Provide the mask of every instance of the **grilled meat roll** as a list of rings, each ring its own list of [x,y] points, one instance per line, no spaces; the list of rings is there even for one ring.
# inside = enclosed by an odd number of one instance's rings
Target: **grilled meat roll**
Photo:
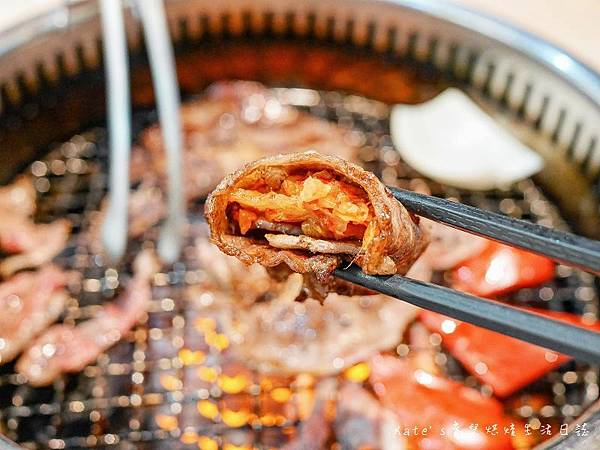
[[[205,212],[210,228],[212,240],[224,253],[235,256],[247,264],[259,263],[267,267],[286,265],[293,271],[301,273],[314,273],[323,281],[343,259],[357,263],[365,273],[387,275],[406,272],[425,248],[426,241],[415,218],[398,202],[376,176],[356,165],[339,158],[310,152],[282,155],[261,159],[226,177],[208,197]]]

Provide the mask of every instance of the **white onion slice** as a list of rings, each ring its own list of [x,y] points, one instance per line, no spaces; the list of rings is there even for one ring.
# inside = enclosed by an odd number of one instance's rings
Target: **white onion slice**
[[[458,89],[450,88],[428,102],[417,105],[396,105],[391,112],[390,121],[391,136],[395,147],[407,163],[422,174],[436,181],[456,187],[474,190],[485,190],[497,188],[506,188],[515,182],[533,175],[543,168],[543,160],[539,155],[518,140],[483,111],[468,96]]]

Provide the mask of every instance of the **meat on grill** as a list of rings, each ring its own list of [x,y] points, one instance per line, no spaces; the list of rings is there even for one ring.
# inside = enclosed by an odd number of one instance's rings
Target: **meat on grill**
[[[0,222],[0,250],[11,255],[0,261],[0,276],[5,278],[22,269],[38,267],[52,260],[65,247],[70,231],[70,223],[64,218],[48,224],[37,224],[33,222],[32,217],[36,207],[36,192],[30,178],[23,176],[11,184],[0,188],[0,214],[3,218]]]
[[[246,265],[236,258],[225,254],[208,241],[208,228],[205,223],[194,223],[189,227],[195,243],[195,255],[200,266],[208,277],[207,282],[211,285],[211,289],[221,291],[221,293],[235,299],[236,304],[251,305],[264,296],[271,298],[276,291],[280,281],[287,279],[289,275],[289,270],[268,270],[259,264]],[[332,277],[326,284],[320,282],[310,274],[305,274],[303,287],[306,295],[316,299],[323,300],[329,291],[336,292],[346,295],[356,295],[369,294],[373,292],[359,286]]]
[[[313,151],[265,158],[254,162],[227,176],[208,197],[205,210],[211,232],[211,239],[223,252],[237,257],[247,264],[259,263],[268,267],[287,265],[293,272],[314,273],[324,281],[343,258],[359,264],[365,273],[387,275],[406,272],[425,248],[427,242],[416,221],[373,174],[340,158],[322,155]],[[262,237],[256,226],[257,220],[298,225],[303,233],[299,236],[284,234],[267,234]]]
[[[9,185],[0,187],[0,209],[3,213],[3,216],[8,214],[27,218],[32,216],[36,208],[36,191],[31,179],[25,176],[21,176]]]
[[[238,169],[245,164],[265,156],[311,149],[326,154],[336,154],[350,160],[356,159],[357,147],[351,144],[347,131],[324,120],[305,113],[282,103],[272,91],[257,83],[242,81],[216,83],[209,88],[205,98],[184,105],[181,110],[184,136],[184,158],[186,197],[191,201],[206,197],[225,175]],[[133,181],[142,183],[131,192],[129,208],[129,233],[131,237],[138,237],[165,216],[166,210],[161,189],[166,187],[166,159],[160,129],[157,125],[148,128],[142,133],[140,145],[133,148],[131,162],[131,176]],[[103,203],[101,211],[93,225],[92,238],[95,242],[100,242],[100,226],[108,205],[108,200]]]
[[[217,308],[223,323],[223,329],[233,344],[230,349],[238,357],[262,372],[283,374],[301,372],[311,372],[317,374],[329,374],[338,373],[346,367],[370,357],[377,352],[392,347],[401,341],[404,329],[416,316],[418,308],[382,295],[344,295],[329,293],[320,301],[311,296],[313,289],[300,274],[282,274],[280,278],[272,278],[261,265],[246,266],[237,259],[220,252],[218,248],[207,241],[205,228],[199,227],[195,243],[198,262],[207,276],[201,287],[188,288],[189,304],[202,304],[202,296],[208,292],[213,298],[211,308]]]
[[[22,269],[38,267],[50,261],[63,250],[68,240],[71,228],[70,222],[66,219],[59,219],[47,224],[35,224],[28,219],[9,215],[0,222],[0,248],[8,253],[15,253],[0,260],[0,276],[6,278]]]
[[[187,196],[189,200],[205,197],[225,175],[240,168],[245,164],[268,155],[301,151],[312,149],[325,154],[335,154],[351,160],[356,157],[357,148],[351,144],[347,131],[324,120],[300,111],[294,107],[283,104],[272,91],[258,83],[242,81],[216,83],[209,88],[205,97],[182,107],[181,113],[184,135],[184,160]],[[159,174],[162,180],[166,174],[166,159],[159,126],[152,126],[144,131],[141,137],[142,151],[146,153],[151,166],[150,171]]]
[[[204,231],[204,226],[201,234],[195,241],[196,255],[200,265],[208,276],[208,282],[212,290],[220,291],[235,299],[240,305],[251,305],[267,293],[275,290],[278,282],[271,277],[263,266],[256,264],[248,266],[244,264],[236,258],[224,254],[214,245],[209,242]]]
[[[329,293],[322,303],[310,297],[301,302],[296,300],[302,291],[302,277],[298,274],[292,274],[277,293],[269,300],[257,303],[247,308],[231,308],[231,322],[225,329],[236,344],[232,350],[250,364],[265,372],[289,373],[308,372],[321,375],[338,373],[345,368],[370,357],[377,352],[397,345],[402,339],[403,331],[416,315],[417,307],[381,295],[347,296]]]
[[[20,273],[0,284],[0,337],[0,364],[8,362],[18,355],[25,346],[59,317],[63,310],[66,302],[67,296],[64,286],[67,281],[66,275],[55,266],[47,265],[34,272],[26,272]]]
[[[85,366],[95,361],[98,356],[113,345],[143,317],[146,312],[151,296],[150,279],[158,268],[155,256],[149,250],[141,251],[134,262],[134,274],[123,294],[111,304],[103,307],[94,317],[75,326],[63,324],[53,326],[35,340],[31,347],[18,360],[16,367],[17,371],[25,376],[31,385],[40,386],[49,384],[61,374],[81,371]]]
[[[480,253],[486,246],[489,240],[422,217],[420,221],[420,226],[426,229],[429,237],[429,244],[423,253],[420,259],[434,270],[443,271],[452,269],[469,258]]]

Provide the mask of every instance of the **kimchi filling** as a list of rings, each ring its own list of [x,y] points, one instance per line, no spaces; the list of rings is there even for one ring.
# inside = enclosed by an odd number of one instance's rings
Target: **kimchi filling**
[[[337,178],[327,171],[320,171],[301,174],[291,174],[282,181],[278,188],[274,188],[261,181],[251,186],[234,190],[229,196],[228,200],[231,205],[230,214],[239,227],[241,234],[245,235],[252,229],[257,228],[257,221],[264,221],[276,224],[286,224],[301,230],[302,234],[318,239],[351,240],[362,239],[369,224],[374,216],[373,208],[365,191],[357,186]]]

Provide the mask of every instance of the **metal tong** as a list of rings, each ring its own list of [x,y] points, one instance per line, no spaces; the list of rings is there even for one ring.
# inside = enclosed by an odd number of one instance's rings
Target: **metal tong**
[[[131,115],[127,45],[122,0],[100,0],[105,62],[110,156],[109,181],[110,203],[102,231],[102,242],[106,253],[114,263],[124,255],[127,244],[130,151],[131,147]],[[146,46],[149,58],[163,141],[167,156],[168,196],[168,215],[162,227],[158,244],[158,253],[162,260],[168,263],[175,263],[180,253],[185,215],[185,205],[182,174],[182,140],[179,91],[175,68],[175,62],[164,7],[162,0],[137,0],[135,4],[143,27]]]

